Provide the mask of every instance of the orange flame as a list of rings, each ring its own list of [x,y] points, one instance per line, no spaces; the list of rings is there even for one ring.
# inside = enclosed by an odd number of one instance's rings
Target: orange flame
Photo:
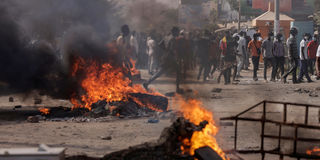
[[[142,93],[149,94],[160,95],[160,93],[149,93],[139,85],[132,85],[130,79],[125,76],[125,72],[123,68],[119,67],[113,67],[110,63],[105,63],[101,64],[94,60],[84,60],[83,58],[79,57],[73,65],[72,70],[72,76],[76,76],[78,72],[85,73],[85,78],[81,82],[81,87],[85,90],[85,94],[82,95],[77,98],[76,99],[76,95],[72,96],[71,101],[73,108],[86,108],[91,110],[91,105],[99,101],[113,102],[122,101],[128,101],[129,95],[131,93]],[[144,105],[144,106],[154,110],[154,107],[148,105]],[[134,100],[140,104],[146,104],[143,102],[138,102],[138,100]],[[81,101],[79,103],[78,99]]]
[[[309,150],[306,151],[306,154],[309,155],[316,155],[320,156],[320,148],[318,147],[314,147],[313,149]]]
[[[136,69],[136,60],[130,59],[130,61],[132,65],[131,69],[130,70],[130,71],[132,75],[136,75],[140,74],[140,71]]]
[[[225,154],[219,146],[217,142],[215,137],[218,132],[218,128],[215,123],[212,112],[209,111],[204,108],[202,104],[199,100],[193,99],[185,100],[180,97],[176,97],[178,98],[179,108],[185,118],[191,122],[197,125],[204,121],[207,121],[208,123],[205,128],[201,131],[197,131],[193,133],[191,139],[186,139],[182,140],[183,145],[181,146],[181,150],[185,153],[189,153],[190,155],[194,155],[196,149],[198,149],[202,147],[208,146],[218,153],[220,157],[226,160],[228,159]]]
[[[50,111],[48,108],[39,108],[39,110],[42,114],[47,115],[51,112]]]

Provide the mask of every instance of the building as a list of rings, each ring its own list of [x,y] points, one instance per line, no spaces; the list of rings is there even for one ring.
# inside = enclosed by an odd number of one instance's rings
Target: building
[[[313,14],[313,9],[312,5],[314,1],[315,0],[280,0],[280,12],[284,13],[298,21],[304,21],[308,19],[308,16]],[[260,9],[263,11],[268,11],[269,3],[271,3],[271,6],[274,7],[274,0],[252,0],[252,8],[256,9]]]
[[[253,0],[252,3],[252,8],[257,9],[261,9],[263,11],[268,11],[269,3],[271,3],[273,7],[274,5],[274,0]],[[292,11],[292,0],[280,0],[280,10],[281,12],[285,12],[287,13]]]
[[[268,33],[274,30],[274,20],[275,14],[272,10],[268,10],[268,11],[256,18],[252,21],[252,25],[258,29],[264,39],[265,38],[268,36]],[[288,38],[290,33],[291,23],[292,21],[293,23],[294,19],[284,14],[280,14],[280,32],[286,37],[284,38]]]

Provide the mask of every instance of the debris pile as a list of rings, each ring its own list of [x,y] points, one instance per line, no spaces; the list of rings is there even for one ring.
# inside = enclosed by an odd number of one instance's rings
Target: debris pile
[[[184,153],[181,149],[182,139],[191,139],[193,133],[197,131],[201,131],[205,128],[208,123],[207,121],[203,121],[198,125],[196,125],[187,120],[183,118],[178,118],[171,126],[164,129],[159,139],[155,142],[150,142],[139,145],[123,150],[111,153],[106,155],[102,158],[97,158],[82,156],[77,156],[67,157],[66,160],[118,160],[129,159],[133,160],[134,159],[138,160],[142,159],[159,160],[170,160],[174,159],[193,160],[196,158],[201,159],[206,159],[203,156],[211,155],[216,157],[208,157],[212,160],[222,160],[222,158],[215,152],[210,148],[206,147],[196,150],[196,154],[193,156]]]

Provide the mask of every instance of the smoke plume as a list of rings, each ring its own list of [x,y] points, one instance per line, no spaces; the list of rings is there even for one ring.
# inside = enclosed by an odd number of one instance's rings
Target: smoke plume
[[[59,95],[68,98],[72,89],[72,81],[68,76],[68,58],[70,55],[95,56],[99,57],[108,51],[103,48],[105,43],[110,39],[110,23],[116,19],[113,14],[113,4],[105,0],[44,0],[2,0],[0,3],[0,64],[1,71],[0,76],[0,81],[6,83],[11,88],[19,91],[26,92],[36,89],[50,95]]]

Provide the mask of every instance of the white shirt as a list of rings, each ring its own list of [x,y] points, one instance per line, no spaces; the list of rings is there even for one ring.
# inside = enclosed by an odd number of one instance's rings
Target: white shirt
[[[316,57],[320,57],[320,47],[318,47],[316,55]]]
[[[243,52],[243,48],[242,50],[243,46],[246,50],[247,46],[246,48],[246,39],[245,38],[240,36],[240,38],[238,42],[239,46],[238,44],[238,51],[240,55],[241,55],[245,54]]]
[[[147,45],[148,49],[147,54],[150,56],[152,56],[154,53],[155,41],[154,40],[150,38],[149,40],[148,38]]]
[[[139,45],[137,40],[135,36],[131,35],[130,40],[130,45],[132,48],[133,46],[136,52],[136,55],[139,51]]]
[[[300,44],[300,51],[299,49],[300,53],[300,60],[307,60],[308,58],[308,49],[307,45],[309,41],[303,39]],[[304,57],[303,55],[302,51],[301,51],[304,46]]]

